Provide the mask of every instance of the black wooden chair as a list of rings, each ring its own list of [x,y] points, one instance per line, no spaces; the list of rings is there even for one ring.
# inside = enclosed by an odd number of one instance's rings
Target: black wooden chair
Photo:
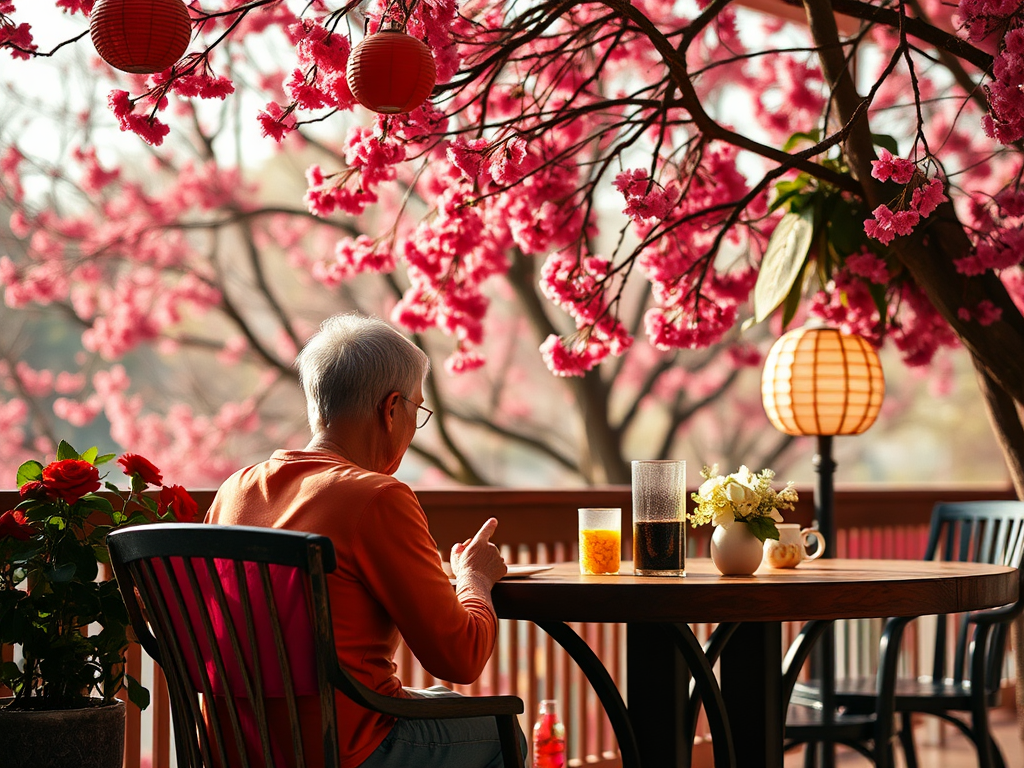
[[[931,714],[953,724],[975,744],[980,768],[1004,768],[1004,760],[988,729],[988,708],[997,704],[1008,631],[1014,619],[1024,611],[1024,588],[1020,599],[1009,606],[962,615],[938,615],[931,645],[934,654],[931,674],[916,678],[894,678],[893,706],[900,719],[898,735],[909,768],[916,768],[917,762],[912,730],[913,713]],[[1024,551],[1024,501],[978,501],[937,504],[933,510],[925,560],[998,564],[1021,568]],[[897,669],[901,636],[913,617],[889,618],[884,625],[879,652],[879,675],[874,678],[838,680],[835,699],[843,718],[876,718],[885,699],[878,694],[884,678]],[[788,680],[794,704],[821,709],[820,687],[796,682],[798,665]],[[793,662],[799,665],[826,622],[809,622],[797,642],[805,645]],[[793,733],[800,733],[800,723],[793,721]],[[787,739],[792,729],[787,719]]]
[[[334,642],[326,575],[335,569],[335,551],[328,537],[253,527],[174,524],[154,524],[112,532],[107,539],[113,568],[138,640],[163,670],[168,682],[178,766],[337,766],[339,762],[335,689],[363,707],[398,718],[435,719],[495,716],[506,768],[522,768],[524,761],[514,720],[525,709],[522,700],[514,696],[407,699],[383,696],[368,688],[339,666]]]

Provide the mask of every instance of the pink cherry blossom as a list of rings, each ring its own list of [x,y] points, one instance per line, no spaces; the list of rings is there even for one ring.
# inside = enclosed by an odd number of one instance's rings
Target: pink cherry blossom
[[[870,282],[880,285],[887,285],[890,279],[889,270],[884,260],[866,248],[862,248],[861,252],[847,256],[845,262],[845,266],[850,273],[864,278]]]
[[[147,116],[134,112],[135,105],[129,98],[128,91],[114,90],[109,94],[108,104],[118,121],[122,131],[134,132],[147,143],[156,146],[160,146],[170,130],[169,126],[161,122],[154,116]]]
[[[71,14],[78,13],[89,15],[92,11],[95,0],[56,0],[55,6],[63,9]]]
[[[872,177],[884,182],[890,180],[898,184],[908,184],[912,178],[916,167],[911,161],[893,156],[888,150],[883,148],[880,153],[879,159],[872,162]]]
[[[0,24],[0,48],[6,48],[14,59],[32,59],[32,53],[39,48],[34,42],[29,23],[23,23],[19,24],[9,23]],[[13,11],[13,3],[10,10]]]
[[[103,409],[99,398],[91,398],[85,402],[80,402],[67,398],[61,397],[56,399],[53,404],[53,411],[56,416],[75,427],[83,427],[91,423]]]
[[[85,385],[85,375],[80,373],[74,374],[67,371],[62,371],[57,374],[54,386],[56,392],[62,394],[73,394],[77,393],[83,389]]]
[[[873,212],[874,219],[865,220],[864,231],[868,236],[886,245],[892,242],[895,237],[909,235],[914,229],[920,220],[920,216],[916,210],[902,210],[894,212],[885,204],[877,207]]]
[[[470,349],[459,348],[448,357],[444,363],[445,370],[452,375],[464,374],[470,371],[478,369],[485,365],[487,359],[479,351]]]
[[[663,188],[652,179],[645,170],[635,169],[621,172],[615,179],[613,185],[625,198],[627,207],[622,211],[634,221],[647,221],[651,219],[665,219],[675,202],[671,192]]]
[[[54,384],[54,374],[48,370],[35,370],[22,360],[15,365],[15,371],[23,392],[34,397],[45,397],[52,393]]]
[[[958,309],[958,316],[961,320],[968,321],[975,321],[984,326],[988,326],[1001,319],[1002,315],[1002,309],[997,308],[990,300],[984,299],[972,308],[962,307]]]
[[[939,179],[932,179],[913,190],[910,207],[919,214],[921,218],[928,218],[939,205],[947,200],[943,190],[943,185]]]

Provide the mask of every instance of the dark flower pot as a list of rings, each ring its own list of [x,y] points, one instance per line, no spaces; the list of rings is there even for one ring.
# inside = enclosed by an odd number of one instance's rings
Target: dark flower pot
[[[11,710],[4,707],[11,699],[2,699],[0,703],[0,768],[122,768],[124,755],[125,719],[125,704],[121,700],[107,705],[100,704],[78,709],[52,710]]]

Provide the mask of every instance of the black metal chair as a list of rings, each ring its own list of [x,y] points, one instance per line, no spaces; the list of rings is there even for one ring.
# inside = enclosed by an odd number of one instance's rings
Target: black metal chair
[[[997,704],[1007,637],[1012,621],[1024,611],[1024,589],[1021,598],[1009,606],[962,615],[938,615],[931,645],[934,653],[931,674],[916,678],[895,678],[902,634],[914,617],[889,618],[884,624],[879,652],[879,675],[874,678],[838,680],[834,701],[840,708],[839,719],[873,718],[880,721],[879,712],[886,699],[878,694],[889,675],[893,675],[893,706],[900,719],[898,734],[908,768],[918,766],[912,731],[913,713],[934,715],[955,725],[976,746],[980,768],[1004,768],[1004,760],[989,731],[988,708]],[[937,504],[933,510],[925,560],[998,564],[1021,568],[1024,551],[1024,501],[978,501]],[[806,710],[821,709],[820,688],[813,684],[798,684],[795,679],[816,635],[820,635],[827,622],[809,622],[797,642],[801,646],[793,656],[794,671],[787,670],[787,690],[792,692],[792,701]],[[801,733],[801,723],[792,721],[793,736],[815,736],[812,730]],[[792,732],[787,718],[787,740]],[[890,718],[889,711],[883,710],[883,718]]]
[[[817,687],[798,683],[800,673],[816,642],[834,622],[828,621],[809,621],[790,647],[783,663],[783,698],[786,714],[784,749],[789,750],[806,744],[805,766],[816,765],[815,746],[819,744],[842,744],[855,750],[873,762],[877,768],[893,768],[895,761],[893,745],[895,741],[895,690],[898,667],[898,654],[886,654],[884,648],[892,644],[898,646],[904,627],[894,627],[892,632],[883,636],[881,643],[882,651],[878,672],[871,682],[868,705],[860,709],[824,707]]]
[[[364,708],[398,718],[435,719],[495,716],[506,768],[523,768],[524,758],[514,722],[524,708],[522,700],[514,696],[407,699],[383,696],[364,686],[337,663],[326,577],[335,567],[335,551],[328,537],[253,527],[174,524],[154,524],[112,532],[107,539],[113,568],[138,640],[163,670],[168,682],[178,766],[337,766],[339,762],[335,689]],[[312,720],[308,716],[310,701],[317,715]]]

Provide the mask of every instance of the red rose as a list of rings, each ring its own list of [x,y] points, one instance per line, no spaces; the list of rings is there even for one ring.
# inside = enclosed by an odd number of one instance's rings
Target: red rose
[[[101,487],[98,469],[89,462],[76,459],[67,459],[53,462],[42,470],[42,481],[49,496],[62,500],[69,504],[73,504],[84,496],[97,490]]]
[[[124,469],[125,474],[132,477],[138,475],[146,485],[161,485],[162,481],[162,475],[159,469],[148,460],[138,454],[126,453],[119,458],[118,462]]]
[[[21,499],[42,499],[47,497],[46,487],[42,481],[28,481],[21,486],[19,490]]]
[[[27,540],[32,536],[35,531],[28,523],[24,514],[19,510],[9,510],[0,515],[0,540],[7,538],[12,538],[21,541]]]
[[[172,507],[177,520],[184,523],[191,522],[199,512],[197,503],[181,485],[173,485],[165,486],[161,489],[158,501],[158,514],[163,515]]]

